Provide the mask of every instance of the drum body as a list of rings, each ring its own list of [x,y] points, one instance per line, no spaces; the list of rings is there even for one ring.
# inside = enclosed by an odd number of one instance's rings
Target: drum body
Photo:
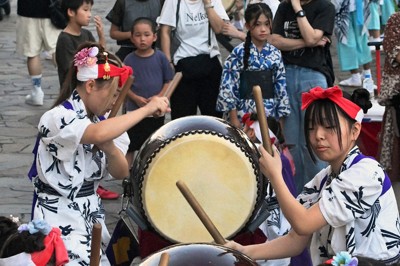
[[[256,266],[258,264],[245,255],[227,247],[203,243],[195,243],[193,244],[184,244],[174,245],[161,250],[145,259],[140,265],[143,266],[158,266],[159,264],[160,258],[163,253],[168,253],[169,257],[168,264],[170,266],[202,266],[206,265],[215,266]]]
[[[212,238],[181,193],[175,184],[179,180],[184,181],[224,238],[232,238],[239,232],[253,219],[265,196],[266,181],[259,169],[259,153],[256,147],[241,130],[236,129],[222,119],[206,116],[190,116],[171,121],[155,132],[144,144],[135,159],[131,175],[134,193],[133,204],[153,230],[168,240],[175,243],[212,242]]]

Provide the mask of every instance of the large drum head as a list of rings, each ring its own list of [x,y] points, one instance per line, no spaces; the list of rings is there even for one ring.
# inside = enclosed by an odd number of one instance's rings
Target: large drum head
[[[241,131],[235,129],[218,119],[203,116],[183,118],[170,122],[156,132],[139,153],[138,158],[146,154],[145,158],[135,161],[134,178],[139,179],[140,195],[140,201],[144,214],[151,225],[157,232],[167,239],[173,242],[212,242],[212,238],[181,193],[175,184],[179,180],[184,181],[217,228],[225,238],[230,238],[239,232],[251,218],[257,205],[260,195],[259,191],[261,186],[257,161],[258,157],[256,150]],[[200,130],[199,127],[214,126],[214,130],[204,129]],[[160,145],[154,150],[150,148],[156,142]],[[176,133],[170,139],[164,134]],[[139,169],[136,164],[145,161]],[[191,131],[183,128],[188,126],[192,126]],[[152,154],[148,155],[148,149],[152,150]],[[159,143],[160,139],[164,139],[163,144]]]
[[[187,244],[175,245],[164,249],[146,258],[140,265],[145,266],[158,266],[162,253],[168,253],[169,257],[168,265],[175,266],[202,266],[206,265],[215,266],[254,266],[259,265],[248,257],[241,253],[232,249],[222,246],[203,243],[197,243],[193,244]]]

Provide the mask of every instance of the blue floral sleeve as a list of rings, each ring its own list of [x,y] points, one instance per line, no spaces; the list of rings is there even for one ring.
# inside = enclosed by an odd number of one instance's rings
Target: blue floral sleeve
[[[227,58],[224,64],[221,80],[220,89],[217,101],[217,106],[216,108],[218,111],[227,112],[231,110],[236,109],[239,105],[241,99],[239,97],[239,90],[240,72],[243,67],[243,54],[244,50],[243,47],[243,43],[235,48]]]

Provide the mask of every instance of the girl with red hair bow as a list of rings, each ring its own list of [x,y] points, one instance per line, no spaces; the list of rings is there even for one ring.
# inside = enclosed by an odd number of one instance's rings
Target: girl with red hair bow
[[[68,251],[69,258],[72,265],[89,265],[90,258],[91,236],[93,224],[98,223],[102,224],[102,242],[105,247],[110,238],[104,219],[104,212],[100,198],[95,192],[101,180],[113,177],[121,180],[130,174],[125,156],[129,143],[126,131],[144,118],[153,115],[162,115],[169,110],[169,100],[165,97],[153,97],[151,101],[144,106],[127,114],[102,120],[102,117],[112,109],[124,84],[132,73],[132,68],[123,65],[115,56],[105,51],[97,44],[87,43],[80,47],[74,58],[74,66],[71,77],[69,89],[63,89],[52,109],[44,113],[40,120],[38,127],[40,139],[37,148],[37,161],[30,173],[34,183],[37,200],[34,204],[33,215],[34,219],[44,219],[52,226],[60,229],[62,238]],[[103,253],[101,265],[110,265]]]
[[[392,264],[399,261],[400,241],[399,215],[395,197],[389,178],[376,160],[363,155],[355,144],[360,132],[363,113],[360,107],[343,97],[342,92],[337,86],[324,90],[318,87],[302,94],[302,110],[306,109],[305,114],[305,134],[308,148],[312,157],[312,151],[320,159],[329,163],[328,167],[322,170],[309,182],[305,185],[305,189],[296,199],[292,195],[285,184],[282,175],[282,166],[278,150],[275,148],[274,156],[269,155],[264,148],[260,147],[261,156],[260,163],[263,174],[268,177],[276,193],[280,207],[293,228],[287,235],[261,245],[242,246],[234,242],[229,242],[227,246],[232,247],[244,253],[254,259],[273,259],[292,256],[296,255],[309,245],[314,266],[322,263],[340,251],[346,251],[350,254],[377,259],[387,264]]]

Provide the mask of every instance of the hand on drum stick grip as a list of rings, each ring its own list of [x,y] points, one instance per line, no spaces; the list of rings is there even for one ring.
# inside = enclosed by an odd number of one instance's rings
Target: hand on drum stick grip
[[[115,117],[119,110],[122,104],[125,100],[126,96],[128,92],[131,88],[133,81],[133,77],[131,76],[129,76],[122,89],[118,98],[113,106],[113,107],[108,116],[108,118],[110,118]],[[97,146],[93,146],[92,151],[93,154],[97,153],[98,150],[99,152],[99,148]]]
[[[125,100],[126,96],[131,88],[133,81],[133,77],[131,76],[129,76],[122,89],[119,96],[114,105],[108,117],[109,118],[115,117],[119,110],[122,104]]]
[[[100,264],[100,254],[101,242],[102,228],[101,224],[97,223],[96,222],[93,226],[92,231],[91,249],[90,262],[90,266],[99,266]]]
[[[177,186],[194,211],[208,231],[213,238],[216,243],[222,245],[226,243],[226,241],[215,226],[209,217],[199,203],[185,183],[182,180],[178,180],[176,183]]]
[[[169,262],[169,254],[165,252],[164,251],[161,255],[160,260],[158,266],[168,266]]]
[[[182,78],[182,72],[176,72],[174,76],[169,85],[164,95],[166,97],[167,97],[169,100],[171,96],[179,83]]]
[[[257,115],[260,126],[262,138],[263,147],[267,150],[267,152],[273,156],[273,151],[271,145],[267,120],[264,107],[262,94],[260,86],[257,85],[253,87],[253,92],[254,98],[256,105]]]

